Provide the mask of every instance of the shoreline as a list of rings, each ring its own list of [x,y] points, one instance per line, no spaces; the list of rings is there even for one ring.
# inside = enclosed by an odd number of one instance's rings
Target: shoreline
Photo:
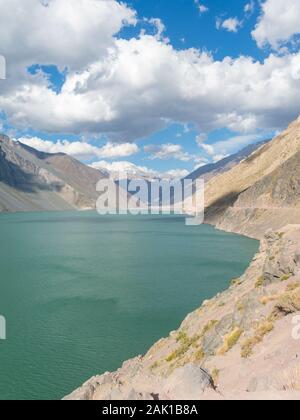
[[[64,399],[70,400],[133,399],[151,399],[151,394],[157,394],[162,399],[200,400],[221,398],[208,384],[201,373],[203,368],[225,399],[235,399],[235,395],[239,395],[239,399],[255,397],[262,393],[266,396],[276,395],[276,399],[292,398],[292,393],[284,392],[285,384],[280,385],[279,378],[291,375],[298,365],[298,343],[291,338],[292,313],[287,316],[280,312],[279,301],[288,295],[297,302],[300,295],[300,247],[300,225],[291,225],[277,232],[269,231],[261,241],[260,249],[244,274],[238,279],[233,280],[228,290],[203,303],[202,307],[188,315],[177,331],[171,332],[169,336],[156,342],[144,356],[139,356],[124,363],[118,371],[94,377]],[[270,319],[278,310],[278,318]],[[296,399],[300,399],[300,393],[296,393]],[[296,305],[294,312],[300,311]],[[245,358],[246,351],[250,354]]]

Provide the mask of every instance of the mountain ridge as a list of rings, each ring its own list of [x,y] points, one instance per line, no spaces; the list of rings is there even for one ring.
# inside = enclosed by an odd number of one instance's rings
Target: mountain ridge
[[[245,147],[239,151],[215,163],[208,164],[198,168],[194,171],[188,175],[183,179],[190,179],[194,180],[198,178],[203,177],[206,182],[213,177],[222,173],[229,171],[232,167],[236,165],[248,157],[258,149],[259,149],[270,141],[270,139],[264,140],[251,145]]]
[[[101,172],[85,165],[70,156],[63,154],[50,154],[38,151],[19,142],[13,141],[6,136],[0,135],[0,211],[8,212],[25,211],[49,211],[94,209],[98,195],[96,189],[96,185],[99,180],[106,177]]]
[[[209,180],[205,189],[205,221],[223,230],[243,234],[260,240],[268,228],[279,229],[288,224],[299,223],[300,219],[299,175],[300,155],[300,117],[290,124],[288,128],[272,140],[261,147],[245,159],[228,171]],[[294,198],[293,202],[287,200],[287,195]]]

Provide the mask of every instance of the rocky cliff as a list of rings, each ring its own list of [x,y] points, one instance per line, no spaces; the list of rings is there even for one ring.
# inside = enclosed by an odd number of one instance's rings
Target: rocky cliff
[[[116,372],[94,377],[65,399],[121,400],[144,399],[160,400],[214,399],[300,399],[300,333],[299,320],[294,316],[300,313],[300,225],[290,225],[278,231],[268,231],[262,240],[260,250],[243,276],[233,280],[230,289],[211,300],[204,302],[202,306],[186,318],[179,329],[157,343],[146,354],[124,363],[123,367]]]
[[[260,239],[268,228],[280,229],[289,223],[300,223],[300,173],[299,169],[300,159],[300,118],[288,126],[288,129],[271,141],[261,147],[237,165],[225,173],[214,177],[206,184],[206,222],[213,224],[221,229],[242,234]]]
[[[100,178],[105,176],[100,172],[83,164],[69,156],[62,154],[51,154],[43,153],[15,141],[10,140],[7,136],[0,136],[0,212],[23,211],[64,210],[94,208],[97,197],[96,185]]]

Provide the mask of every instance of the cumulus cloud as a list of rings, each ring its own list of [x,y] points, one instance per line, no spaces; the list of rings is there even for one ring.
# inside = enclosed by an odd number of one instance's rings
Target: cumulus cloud
[[[207,135],[204,133],[199,134],[196,138],[196,142],[199,146],[202,145],[207,138]]]
[[[145,21],[148,22],[154,26],[156,30],[155,38],[159,41],[162,41],[166,43],[170,42],[169,38],[165,37],[164,34],[166,30],[166,28],[164,24],[161,19],[157,18],[151,18],[149,19],[145,18]],[[142,34],[145,34],[145,30],[142,30]]]
[[[183,170],[179,169],[171,170],[164,172],[159,172],[144,166],[135,165],[131,162],[125,161],[110,162],[104,161],[100,161],[98,162],[93,162],[90,166],[103,172],[104,171],[108,173],[112,177],[116,179],[121,178],[127,175],[128,178],[139,178],[151,180],[152,179],[179,179],[183,178],[189,174],[188,170]]]
[[[220,18],[217,19],[216,24],[217,29],[223,29],[229,31],[227,32],[232,32],[237,33],[240,28],[242,27],[243,23],[242,21],[235,17],[231,18],[230,18],[223,20]]]
[[[137,145],[132,143],[118,144],[108,143],[102,147],[97,147],[87,143],[78,141],[72,142],[65,140],[61,140],[54,142],[41,139],[37,137],[20,137],[18,141],[37,150],[48,153],[64,153],[79,159],[86,160],[90,160],[94,158],[109,158],[128,157],[138,152],[139,150]]]
[[[0,38],[1,52],[11,64],[10,68],[12,72],[12,65],[25,67],[36,63],[41,64],[55,64],[63,68],[67,67],[78,70],[84,68],[89,64],[98,60],[100,55],[106,53],[107,49],[113,45],[114,40],[113,36],[120,31],[124,24],[136,24],[136,13],[123,3],[113,0],[108,1],[90,0],[28,0],[24,1],[16,0],[0,0]]]
[[[115,1],[81,0],[49,0],[46,8],[36,0],[29,0],[24,5],[18,0],[0,0],[1,9],[0,22],[0,44],[7,53],[15,48],[10,54],[10,68],[21,62],[30,65],[36,63],[52,63],[63,68],[69,66],[65,84],[58,94],[48,87],[48,81],[42,73],[17,78],[10,74],[5,83],[1,84],[0,109],[4,110],[10,124],[19,129],[32,128],[44,132],[106,135],[113,144],[117,142],[128,143],[147,136],[173,122],[194,123],[202,133],[225,127],[237,132],[252,132],[258,127],[266,130],[281,129],[299,114],[300,90],[300,53],[277,56],[272,54],[262,62],[256,61],[249,57],[214,59],[210,54],[194,49],[177,50],[163,39],[162,26],[155,35],[142,34],[137,38],[125,39],[113,37],[125,22],[135,23],[135,13],[125,5]],[[78,2],[78,8],[72,7],[73,13],[64,13],[73,1]]]
[[[0,98],[0,105],[5,111],[11,123],[22,128],[31,127],[43,131],[80,133],[84,132],[105,133],[119,141],[133,140],[147,135],[165,126],[169,121],[194,122],[204,131],[224,127],[238,131],[243,130],[253,130],[256,126],[281,128],[296,115],[300,97],[300,89],[297,76],[300,67],[300,54],[282,57],[270,56],[262,64],[246,57],[216,61],[210,55],[191,49],[178,52],[169,45],[159,42],[153,37],[144,35],[141,39],[121,40],[116,41],[116,48],[103,60],[90,66],[85,72],[69,74],[60,94],[56,94],[44,83],[38,82],[33,78]]]
[[[250,144],[254,144],[261,140],[262,140],[262,136],[258,134],[248,134],[250,135],[235,136],[226,140],[217,142],[213,144],[199,143],[199,147],[203,149],[211,158],[213,162],[217,162],[228,156],[237,152],[241,150],[245,147]]]
[[[287,43],[291,41],[296,34],[300,34],[300,4],[299,0],[266,0],[261,4],[262,10],[261,15],[255,29],[251,34],[261,49],[269,45],[275,50],[279,49]]]
[[[152,160],[157,160],[155,159],[163,160],[174,159],[187,162],[187,161],[191,160],[191,156],[186,152],[183,149],[181,145],[168,143],[169,144],[163,144],[158,146],[154,145],[149,145],[144,147],[144,151],[147,153],[151,153],[149,159]]]

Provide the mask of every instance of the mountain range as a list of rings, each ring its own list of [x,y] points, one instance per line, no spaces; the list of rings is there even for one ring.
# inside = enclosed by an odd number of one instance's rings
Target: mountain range
[[[216,163],[201,167],[187,177],[194,179],[201,177],[206,181],[205,192],[206,222],[215,225],[220,229],[243,234],[260,239],[268,228],[280,228],[290,223],[299,223],[300,216],[300,117],[283,132],[272,140],[261,142],[247,147],[239,152]],[[108,173],[90,167],[65,154],[50,154],[38,151],[8,137],[0,135],[0,211],[4,212],[85,209],[94,209],[98,194],[95,187],[99,180],[108,177]]]
[[[39,151],[20,142],[12,140],[8,136],[0,135],[0,211],[5,212],[28,211],[47,211],[94,209],[97,197],[96,185],[100,178],[111,177],[115,180],[116,174],[105,170],[101,170],[86,165],[63,153],[52,154]],[[216,163],[203,166],[188,176],[191,180],[202,176],[207,181],[217,175],[226,172],[264,144],[265,142],[249,146],[238,153],[228,157]],[[153,176],[141,171],[137,173],[131,171],[128,175],[130,179],[142,179],[148,181],[150,186],[152,181],[159,180],[158,175]]]

